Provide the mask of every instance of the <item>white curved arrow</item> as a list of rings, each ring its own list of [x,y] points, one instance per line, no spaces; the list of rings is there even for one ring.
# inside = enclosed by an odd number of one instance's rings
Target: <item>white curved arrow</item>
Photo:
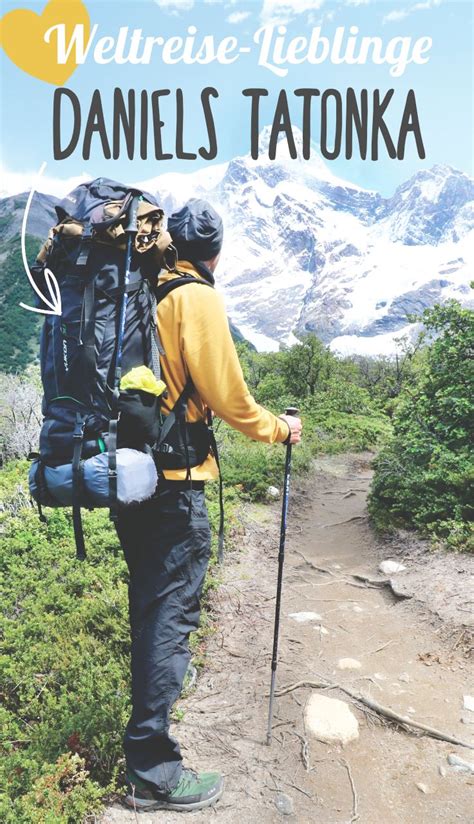
[[[33,289],[43,303],[50,307],[49,309],[43,309],[29,306],[20,301],[19,305],[24,309],[41,314],[50,315],[62,315],[62,310],[61,295],[57,280],[49,268],[44,269],[45,282],[49,293],[49,299],[44,296],[36,284],[30,270],[27,259],[25,242],[27,222],[31,204],[39,178],[42,175],[47,164],[43,162],[36,179],[34,187],[31,190],[27,202],[23,218],[21,236],[21,249],[23,262],[26,273]]]

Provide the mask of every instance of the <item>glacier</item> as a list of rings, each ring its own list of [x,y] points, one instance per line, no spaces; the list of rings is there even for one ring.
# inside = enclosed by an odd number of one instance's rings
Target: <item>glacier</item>
[[[418,171],[388,198],[335,176],[313,146],[311,160],[302,160],[302,134],[294,128],[299,158],[291,160],[284,139],[278,146],[276,160],[270,161],[263,151],[258,160],[245,155],[186,174],[168,173],[135,184],[157,196],[167,215],[193,197],[206,198],[222,213],[225,229],[223,253],[216,272],[217,285],[224,295],[230,319],[257,349],[268,351],[291,345],[307,333],[314,333],[335,351],[342,354],[393,355],[401,339],[414,340],[420,325],[409,323],[409,317],[451,297],[472,308],[474,301],[470,281],[473,277],[474,237],[474,181],[470,176],[447,165],[438,165]],[[52,204],[45,195],[39,195],[31,216],[36,228],[47,221],[51,225]],[[270,128],[265,126],[260,135],[262,151],[268,143]],[[9,207],[10,197],[0,201],[0,214]]]
[[[469,282],[473,272],[474,242],[474,182],[467,174],[441,164],[421,171],[400,186],[390,199],[334,176],[315,150],[310,160],[302,160],[301,146],[302,136],[295,128],[299,159],[290,160],[284,140],[274,160],[245,156],[186,175],[170,174],[140,183],[158,196],[167,212],[181,206],[190,196],[208,198],[222,214],[226,228],[223,253],[215,276],[224,294],[230,318],[258,350],[273,350],[292,343],[306,333],[313,332],[334,350],[343,354],[394,355],[401,337],[411,341],[420,327],[409,323],[408,316],[453,297],[465,305],[474,305]],[[269,138],[268,126],[259,135],[263,149]]]

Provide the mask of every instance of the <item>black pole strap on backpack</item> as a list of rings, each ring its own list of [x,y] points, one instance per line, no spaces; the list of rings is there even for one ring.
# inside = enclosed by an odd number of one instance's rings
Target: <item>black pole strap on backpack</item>
[[[93,231],[91,225],[86,225],[81,238],[81,242],[79,248],[79,252],[75,264],[77,267],[82,268],[87,266],[88,260],[93,238]]]
[[[95,329],[95,291],[94,280],[90,280],[85,287],[83,300],[80,335],[80,345],[82,344],[84,348],[83,366],[84,372],[83,378],[85,387],[91,385],[96,369]]]
[[[140,197],[136,195],[127,200],[129,213],[127,226],[125,228],[127,239],[124,270],[122,283],[123,289],[122,298],[119,312],[117,340],[115,354],[114,391],[115,400],[118,401],[118,397],[120,390],[120,385],[122,365],[123,343],[124,339],[128,300],[128,289],[130,278],[131,264],[135,238],[138,230],[137,221],[137,214]],[[125,203],[124,201],[123,215],[125,215]]]
[[[109,489],[109,517],[115,524],[118,518],[118,505],[117,482],[117,436],[118,418],[110,420],[109,425],[108,452],[108,467]]]
[[[86,556],[81,513],[81,458],[83,442],[85,422],[81,414],[77,412],[75,428],[73,435],[73,441],[74,445],[72,467],[72,506],[73,524],[76,547],[76,556],[78,560],[85,560]]]
[[[37,464],[36,477],[36,482],[38,486],[39,493],[38,496],[37,505],[39,520],[43,523],[48,523],[42,509],[42,501],[44,502],[48,501],[49,493],[45,477],[45,468],[43,463],[40,459]]]

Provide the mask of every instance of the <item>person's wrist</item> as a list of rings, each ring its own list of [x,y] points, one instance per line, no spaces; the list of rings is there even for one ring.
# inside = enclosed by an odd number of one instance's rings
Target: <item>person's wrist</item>
[[[287,437],[281,442],[285,445],[289,444],[291,439],[292,433],[292,431],[290,425],[286,419],[286,418],[281,415],[279,416],[278,416],[280,420],[284,421],[288,428],[288,433]]]

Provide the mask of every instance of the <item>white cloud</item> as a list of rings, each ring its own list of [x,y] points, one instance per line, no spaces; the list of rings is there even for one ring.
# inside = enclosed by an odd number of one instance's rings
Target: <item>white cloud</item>
[[[38,170],[34,170],[30,172],[12,172],[0,167],[0,177],[1,181],[0,190],[0,196],[5,197],[30,191],[37,181]],[[91,176],[85,173],[79,175],[63,179],[47,176],[42,176],[39,181],[37,187],[38,191],[62,198],[69,192],[77,186],[90,180]]]
[[[265,24],[273,24],[286,23],[295,17],[303,13],[318,9],[322,6],[324,0],[263,0],[263,5],[260,14],[261,21]]]
[[[368,5],[370,1],[371,0],[344,0],[346,1],[346,5],[351,6],[355,6],[355,7],[363,5]]]
[[[159,8],[168,13],[173,14],[177,14],[188,11],[192,9],[194,5],[194,0],[155,0],[155,2]]]
[[[227,22],[234,24],[238,24],[242,22],[249,17],[251,13],[248,11],[240,11],[242,12],[237,11],[230,14],[227,18]]]
[[[414,5],[411,9],[411,11],[422,10],[426,10],[440,5],[442,0],[425,0],[425,2],[419,2]]]
[[[403,9],[396,9],[390,12],[383,17],[382,22],[383,24],[387,23],[400,21],[416,11],[430,10],[441,5],[442,0],[425,0],[422,2],[418,2],[411,6]]]
[[[336,10],[331,10],[321,14],[314,12],[308,13],[307,21],[308,25],[321,27],[327,23],[331,22],[335,18]]]
[[[401,10],[394,10],[389,13],[383,17],[382,23],[395,22],[403,19],[409,15],[409,11],[400,9]]]

